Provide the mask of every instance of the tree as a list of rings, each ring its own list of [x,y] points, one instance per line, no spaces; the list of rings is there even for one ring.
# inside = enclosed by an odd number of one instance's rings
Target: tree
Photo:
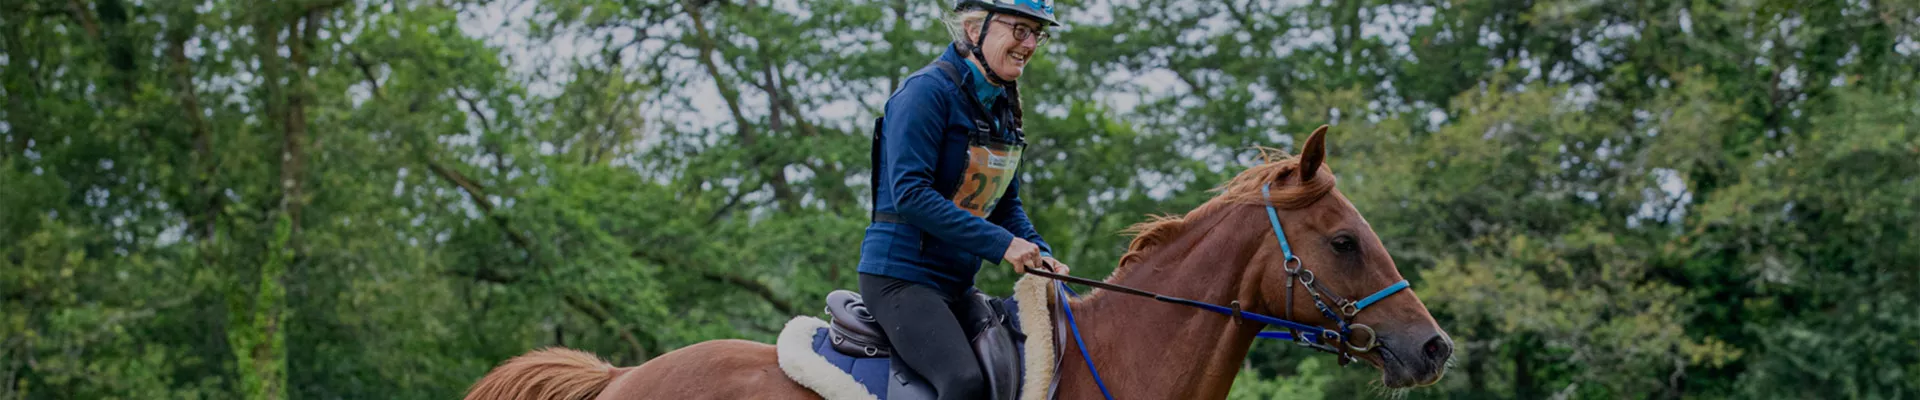
[[[943,5],[929,2],[489,1],[422,2],[25,0],[0,4],[0,323],[0,398],[442,398],[461,391],[497,362],[541,345],[575,346],[627,365],[715,337],[769,340],[789,316],[810,313],[827,290],[856,286],[857,247],[868,219],[871,125],[898,82],[944,50]],[[1287,147],[1310,127],[1331,122],[1341,188],[1366,215],[1458,348],[1454,371],[1422,398],[1586,398],[1911,397],[1920,391],[1920,325],[1905,284],[1916,279],[1920,133],[1916,133],[1920,8],[1887,2],[1593,2],[1564,0],[1289,2],[1062,1],[1065,24],[1022,79],[1029,137],[1023,201],[1043,235],[1081,275],[1104,276],[1126,248],[1123,229],[1149,215],[1190,210],[1264,146]],[[1328,368],[1319,354],[1261,344],[1249,357],[1234,398],[1384,397],[1367,368]],[[977,281],[987,292],[1004,295],[1015,277],[1005,268],[984,268]]]

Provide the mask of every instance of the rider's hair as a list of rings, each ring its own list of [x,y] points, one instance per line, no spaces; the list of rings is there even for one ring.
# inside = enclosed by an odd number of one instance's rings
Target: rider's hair
[[[968,9],[947,13],[943,16],[942,20],[952,40],[958,43],[971,44],[976,37],[970,37],[967,32],[972,28],[984,23],[989,11],[978,9]]]
[[[944,14],[942,20],[951,39],[956,43],[966,46],[977,46],[978,36],[971,36],[967,33],[973,28],[985,29],[984,25],[990,13],[982,9],[964,9]],[[1014,127],[1024,127],[1024,112],[1017,83],[1010,83],[1006,86],[1008,98],[1013,108],[1014,120]],[[972,52],[962,47],[962,56],[971,57]],[[987,60],[975,60],[984,64]]]

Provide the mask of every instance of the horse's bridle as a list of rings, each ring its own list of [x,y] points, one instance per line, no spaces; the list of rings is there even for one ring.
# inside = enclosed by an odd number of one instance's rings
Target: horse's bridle
[[[1363,309],[1385,298],[1408,288],[1409,282],[1401,280],[1358,301],[1350,301],[1331,292],[1319,284],[1313,272],[1304,268],[1300,259],[1292,253],[1269,197],[1268,186],[1262,186],[1263,199],[1267,200],[1266,211],[1284,255],[1283,270],[1288,273],[1285,310],[1287,317],[1288,336],[1299,345],[1338,354],[1341,366],[1356,359],[1349,351],[1356,353],[1367,353],[1378,345],[1378,334],[1368,325],[1349,323]],[[1305,340],[1295,325],[1305,325],[1292,322],[1293,291],[1297,280],[1314,301],[1316,308],[1324,315],[1336,323],[1340,332],[1308,325],[1307,331],[1313,332],[1317,327],[1316,340]],[[1366,330],[1367,339],[1364,345],[1355,345],[1352,334],[1355,329]],[[1329,338],[1345,345],[1339,349],[1327,343]],[[1336,313],[1328,306],[1327,299],[1331,299],[1340,312]],[[1280,337],[1262,332],[1261,337]]]
[[[1356,359],[1354,355],[1367,353],[1379,345],[1378,334],[1369,326],[1350,322],[1360,311],[1385,298],[1409,288],[1408,281],[1401,280],[1358,301],[1350,301],[1333,293],[1319,284],[1312,271],[1304,268],[1301,261],[1291,250],[1271,200],[1268,186],[1262,186],[1262,192],[1266,212],[1284,256],[1283,269],[1289,276],[1286,282],[1286,319],[1241,310],[1241,303],[1236,300],[1225,306],[1170,296],[1110,283],[1031,269],[1028,273],[1059,281],[1055,291],[1084,360],[1106,399],[1112,399],[1092,363],[1073,318],[1071,308],[1065,305],[1072,290],[1066,286],[1066,281],[1127,294],[1151,298],[1159,301],[1189,306],[1229,316],[1237,323],[1244,319],[1285,328],[1287,332],[1259,332],[1258,337],[1292,341],[1301,346],[1336,354],[1342,366]],[[1292,321],[1293,290],[1296,282],[1307,291],[1319,311],[1336,324],[1338,330]],[[1356,329],[1367,332],[1365,344],[1354,343],[1352,334]]]

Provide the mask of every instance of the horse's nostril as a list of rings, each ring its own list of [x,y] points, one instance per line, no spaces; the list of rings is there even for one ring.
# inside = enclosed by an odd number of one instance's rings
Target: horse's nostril
[[[1429,359],[1437,362],[1447,360],[1451,355],[1452,345],[1444,336],[1436,335],[1425,343],[1422,348],[1423,352]]]

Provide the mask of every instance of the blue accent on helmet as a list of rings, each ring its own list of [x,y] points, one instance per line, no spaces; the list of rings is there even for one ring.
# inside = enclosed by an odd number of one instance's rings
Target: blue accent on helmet
[[[1001,13],[1023,16],[1041,21],[1051,26],[1056,26],[1060,25],[1055,16],[1054,0],[961,0],[953,9],[960,10],[975,8]]]

